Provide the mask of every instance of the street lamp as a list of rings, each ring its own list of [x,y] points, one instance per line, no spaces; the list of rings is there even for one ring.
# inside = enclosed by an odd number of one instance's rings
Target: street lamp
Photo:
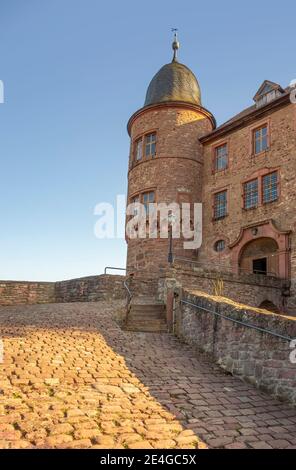
[[[168,228],[169,246],[168,259],[168,263],[172,265],[173,263],[173,225],[176,220],[176,216],[170,210],[168,217]]]

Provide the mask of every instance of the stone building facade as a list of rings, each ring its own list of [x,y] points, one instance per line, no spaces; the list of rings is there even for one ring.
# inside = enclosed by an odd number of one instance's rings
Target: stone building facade
[[[216,269],[222,276],[232,273],[243,278],[253,276],[273,277],[281,281],[282,289],[277,308],[296,313],[296,214],[295,210],[296,144],[296,108],[290,97],[292,88],[288,87],[284,89],[279,85],[265,80],[254,97],[255,104],[217,128],[214,116],[202,106],[199,84],[195,76],[188,68],[177,61],[176,54],[178,43],[175,39],[173,61],[160,69],[149,85],[144,106],[131,117],[127,127],[131,138],[128,179],[128,203],[142,202],[147,208],[150,202],[163,203],[203,203],[202,246],[198,249],[185,251],[183,238],[173,239],[173,250],[175,258],[191,261],[194,266]],[[127,265],[129,272],[144,272],[157,278],[168,266],[168,239],[160,238],[159,231],[156,238],[127,239],[128,247]]]

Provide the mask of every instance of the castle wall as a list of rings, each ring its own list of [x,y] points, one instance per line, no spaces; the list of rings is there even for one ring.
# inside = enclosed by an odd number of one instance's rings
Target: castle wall
[[[127,299],[127,292],[124,285],[125,276],[105,275],[99,276],[93,276],[58,282],[29,282],[7,281],[0,281],[0,305],[4,306],[24,304],[56,303],[69,302],[87,302],[114,299]]]
[[[296,207],[295,203],[296,191],[295,181],[296,177],[296,105],[289,104],[281,108],[267,114],[255,122],[240,129],[233,131],[227,135],[204,144],[203,214],[203,244],[199,252],[199,261],[209,263],[231,266],[233,248],[228,248],[222,253],[215,252],[214,245],[217,240],[224,239],[227,245],[234,243],[239,236],[242,227],[261,222],[268,219],[272,219],[276,228],[280,231],[290,231],[289,240],[291,250],[288,256],[287,263],[290,270],[289,275],[292,281],[291,297],[287,299],[290,310],[296,311],[296,216]],[[280,198],[275,202],[259,206],[258,208],[247,210],[243,209],[243,182],[255,178],[262,170],[268,172],[278,168],[280,172]],[[256,156],[252,155],[252,129],[268,122],[270,130],[270,149]],[[228,189],[228,216],[221,220],[213,221],[213,196],[216,191]],[[213,174],[213,167],[214,147],[227,141],[229,152],[229,164],[227,169]],[[260,238],[260,230],[258,234],[254,239]]]
[[[198,138],[213,129],[210,120],[201,113],[195,110],[178,107],[160,105],[148,109],[138,115],[132,123],[131,130],[131,149],[129,162],[128,189],[128,202],[135,196],[146,191],[154,191],[156,203],[164,203],[201,202],[202,192],[203,150]],[[127,265],[148,271],[157,271],[167,265],[168,240],[157,239],[135,240],[128,240],[128,250]],[[141,136],[154,130],[157,134],[156,156],[148,159],[144,157],[139,162],[135,162],[134,149],[135,141]],[[175,244],[180,254],[184,254],[182,240],[176,240]],[[197,253],[189,252],[186,256],[195,257]]]
[[[0,281],[0,305],[6,306],[13,305],[26,304],[30,304],[51,303],[55,301],[55,283],[51,282],[33,282],[11,281]]]
[[[284,312],[296,317],[296,310],[287,306],[286,301],[282,294],[282,280],[275,278],[255,275],[228,273],[219,273],[209,268],[193,268],[175,265],[172,269],[168,270],[159,280],[158,293],[160,299],[166,301],[168,288],[176,286],[188,289],[196,289],[210,295],[218,295],[253,307],[257,307],[267,301],[273,305],[277,311]]]
[[[116,299],[125,299],[127,296],[127,292],[124,286],[125,277],[118,275],[102,275],[98,276],[92,276],[70,280],[63,281],[55,283],[55,301],[60,303],[67,302],[87,302]]]
[[[197,291],[184,290],[178,299],[175,314],[175,333],[185,342],[210,355],[222,368],[261,389],[274,395],[278,398],[296,404],[296,392],[295,388],[296,374],[296,364],[291,361],[291,356],[290,338],[296,338],[296,319],[269,313],[243,305],[233,304],[224,299],[209,297]],[[281,335],[288,339],[283,339],[247,326],[236,323],[236,321]],[[196,306],[180,302],[182,300]],[[227,318],[215,315],[215,312]]]

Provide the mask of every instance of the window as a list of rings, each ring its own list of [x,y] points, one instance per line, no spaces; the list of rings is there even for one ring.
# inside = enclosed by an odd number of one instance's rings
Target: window
[[[149,191],[151,192],[146,192],[135,196],[129,201],[132,203],[140,203],[144,205],[146,211],[146,215],[149,215],[149,204],[155,202],[155,195],[154,191]],[[139,210],[135,208],[133,214],[134,216],[139,214]]]
[[[268,126],[266,125],[262,127],[255,130],[253,134],[254,144],[254,154],[258,154],[268,148]]]
[[[135,141],[134,153],[134,157],[136,162],[142,160],[143,156],[148,157],[154,157],[156,153],[156,132],[145,135],[145,136],[140,138]]]
[[[259,196],[258,189],[258,179],[257,179],[244,183],[244,207],[245,209],[249,209],[254,208],[258,206],[258,194]]]
[[[149,205],[150,203],[154,203],[155,199],[155,195],[154,192],[146,192],[148,193],[144,193],[142,197],[143,204],[145,208],[147,217],[149,214]]]
[[[138,194],[137,196],[136,196],[131,199],[131,203],[134,203],[135,204],[140,202],[140,198]],[[138,209],[136,208],[134,208],[134,212],[133,214],[135,217],[138,213]]]
[[[259,174],[257,178],[249,181],[243,184],[243,209],[250,209],[258,207],[260,205],[274,202],[278,200],[279,196],[279,187],[280,175],[278,170],[277,170],[270,173],[261,175]]]
[[[135,155],[136,161],[138,161],[142,159],[143,146],[142,139],[142,138],[141,138],[137,140],[135,144]]]
[[[155,156],[156,152],[156,133],[152,133],[145,136],[145,156],[147,157],[151,156]]]
[[[227,190],[214,194],[214,219],[217,220],[224,218],[227,214]]]
[[[253,273],[256,274],[267,275],[267,258],[260,258],[262,259],[257,259],[253,260]]]
[[[263,203],[268,203],[276,201],[278,198],[278,172],[276,171],[267,175],[263,176],[262,183]]]
[[[225,144],[215,148],[215,171],[220,171],[226,169],[228,165],[228,149],[227,144]]]
[[[225,249],[225,241],[223,240],[219,240],[215,243],[214,248],[216,252],[223,252]]]

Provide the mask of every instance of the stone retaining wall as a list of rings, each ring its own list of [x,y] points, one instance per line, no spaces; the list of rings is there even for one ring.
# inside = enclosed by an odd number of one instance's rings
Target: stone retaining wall
[[[205,310],[209,310],[238,321],[259,327],[290,338],[296,338],[296,318],[274,314],[266,311],[235,303],[228,299],[210,296],[201,292],[182,289],[175,308],[175,332],[177,336],[187,343],[210,355],[222,368],[283,400],[296,404],[296,363],[292,363],[293,353],[291,342],[252,328],[247,327],[216,315]],[[192,306],[181,302],[182,299],[196,306]]]
[[[216,289],[221,289],[220,295],[241,303],[255,307],[259,307],[262,303],[267,301],[272,303],[281,312],[287,313],[290,315],[296,315],[296,309],[288,307],[287,298],[283,296],[283,281],[277,278],[251,274],[220,273],[209,269],[192,268],[188,267],[175,266],[163,275],[159,282],[159,297],[165,299],[166,297],[166,285],[169,279],[171,283],[174,279],[176,285],[189,289],[196,289],[212,295],[217,294]]]
[[[23,304],[33,304],[62,302],[87,302],[112,299],[124,299],[128,296],[123,284],[125,279],[125,276],[105,275],[100,275],[58,282],[33,282],[11,281],[0,281],[0,305],[5,306]]]
[[[102,275],[98,276],[93,276],[58,282],[56,284],[55,288],[56,298],[56,302],[87,302],[114,299],[124,299],[127,297],[127,293],[124,287],[124,283],[125,277],[118,275]]]
[[[0,305],[7,306],[11,305],[26,304],[30,304],[51,303],[55,301],[55,283],[51,282],[33,282],[11,281],[0,281]]]

